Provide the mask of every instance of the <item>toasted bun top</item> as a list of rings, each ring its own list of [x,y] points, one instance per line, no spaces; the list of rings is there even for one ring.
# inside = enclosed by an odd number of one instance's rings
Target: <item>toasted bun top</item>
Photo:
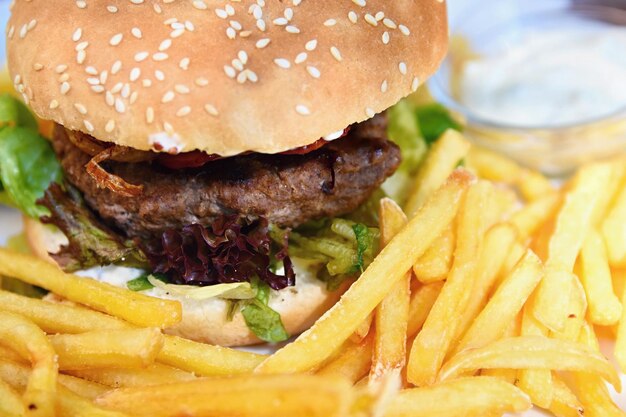
[[[292,0],[223,1],[211,0],[92,0],[68,1],[16,0],[7,29],[8,63],[15,85],[38,116],[107,141],[139,149],[178,152],[197,150],[228,156],[247,151],[274,153],[303,146],[388,108],[417,88],[437,68],[447,49],[446,7],[443,0],[341,0],[330,1]]]

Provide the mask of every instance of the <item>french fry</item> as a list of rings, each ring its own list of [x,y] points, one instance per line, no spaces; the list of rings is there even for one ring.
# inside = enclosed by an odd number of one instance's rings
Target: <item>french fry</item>
[[[587,308],[587,301],[584,289],[576,274],[570,274],[569,293],[569,301],[567,309],[567,318],[563,330],[558,332],[551,331],[551,337],[559,338],[564,340],[577,341],[581,330],[581,326],[584,325]]]
[[[490,413],[498,416],[507,412],[521,412],[529,409],[531,405],[526,395],[519,390],[515,386],[491,377],[473,377],[469,378],[462,378],[427,387],[403,390],[392,400],[385,415],[387,417],[438,417],[461,416],[482,416]]]
[[[238,375],[252,372],[267,356],[265,355],[242,351],[219,346],[208,345],[174,336],[166,335],[163,347],[156,358],[160,362],[200,376],[215,376]]]
[[[51,334],[62,333],[72,334],[85,332],[97,329],[104,330],[109,330],[129,328],[129,324],[108,315],[79,306],[63,305],[59,309],[59,304],[37,299],[29,298],[6,291],[0,290],[0,310],[8,311],[26,316],[46,332]]]
[[[622,372],[626,372],[626,308],[622,308],[622,315],[618,323],[617,328],[614,350],[614,356]],[[623,306],[626,305],[626,285],[623,285],[621,293],[621,301]],[[620,270],[620,273],[615,275],[626,277],[626,273]]]
[[[542,227],[554,214],[561,202],[561,196],[557,193],[551,193],[540,198],[523,207],[511,216],[510,221],[517,229],[519,233],[519,240],[524,241],[536,233],[538,229]]]
[[[178,323],[182,317],[182,308],[179,302],[150,297],[128,290],[112,286],[92,279],[80,277],[65,273],[56,266],[32,256],[18,253],[0,248],[0,275],[8,276],[44,288],[72,301],[86,305],[96,310],[110,314],[140,326],[165,327]]]
[[[586,416],[597,417],[625,417],[626,413],[621,410],[613,401],[610,396],[607,388],[602,379],[596,374],[588,372],[573,372],[572,375],[574,389],[585,410]],[[584,326],[581,334],[580,341],[594,351],[599,352],[599,345],[595,335],[591,326]]]
[[[191,416],[286,417],[291,416],[318,417],[346,416],[354,398],[354,392],[349,382],[343,379],[308,375],[277,376],[271,375],[256,375],[227,378],[201,379],[195,381],[147,387],[126,388],[115,390],[97,399],[97,404],[138,416],[161,417],[186,415]],[[206,399],[220,399],[215,401]]]
[[[94,405],[91,399],[86,398],[75,393],[61,384],[59,384],[56,389],[57,416],[88,417],[129,417],[126,414],[101,408]],[[26,388],[30,375],[32,374],[31,370],[21,365],[0,361],[0,379],[7,381],[16,391],[22,391]],[[58,378],[60,382],[64,378]]]
[[[416,335],[423,325],[434,304],[440,293],[443,286],[443,282],[437,282],[419,286],[411,295],[411,299],[409,307],[409,318],[407,332],[407,337],[412,337]]]
[[[0,310],[9,309],[32,320],[45,331],[49,333],[82,333],[95,330],[118,329],[134,329],[132,325],[114,317],[79,306],[74,306],[33,299],[18,295],[0,291]],[[250,372],[266,357],[263,355],[195,342],[166,334],[163,348],[159,353],[157,359],[161,363],[173,366],[201,376],[232,375]]]
[[[407,272],[404,278],[398,281],[376,309],[375,320],[375,329],[374,347],[370,377],[370,383],[380,383],[393,372],[399,373],[405,364],[406,356],[406,345],[410,298],[410,287],[411,273]],[[393,238],[407,224],[407,219],[402,210],[392,199],[381,199],[379,213],[382,245],[387,245]]]
[[[501,182],[512,185],[517,183],[523,172],[520,166],[512,160],[495,152],[479,147],[472,147],[468,153],[466,159],[469,166],[475,169],[479,177],[492,181]]]
[[[403,278],[415,262],[451,222],[457,212],[460,200],[473,178],[470,174],[460,170],[454,173],[444,187],[437,191],[433,196],[407,225],[381,252],[356,282],[348,289],[339,302],[329,310],[308,330],[299,336],[295,341],[279,350],[256,368],[257,373],[295,373],[314,369],[335,352],[388,293],[390,288]]]
[[[579,276],[584,287],[589,308],[589,318],[592,323],[599,325],[612,325],[618,322],[622,313],[622,306],[613,289],[611,273],[608,262],[608,259],[604,242],[599,233],[592,229],[587,237],[583,246],[580,258],[581,273]]]
[[[549,241],[545,276],[538,288],[535,300],[533,313],[537,319],[550,329],[557,332],[563,330],[568,315],[567,310],[569,299],[567,287],[569,280],[568,273],[573,270],[574,264],[590,228],[592,223],[592,218],[601,194],[598,190],[603,190],[604,184],[611,180],[612,172],[612,165],[607,163],[596,163],[581,169],[575,178],[571,190],[566,194],[564,202],[556,219],[554,231]]]
[[[609,212],[614,206],[622,189],[626,186],[626,160],[622,157],[609,161],[612,167],[612,175],[610,181],[604,184],[603,191],[599,196],[599,200],[595,207],[595,211],[592,218],[592,224],[600,230],[603,222],[608,216]]]
[[[417,335],[410,352],[407,370],[407,380],[415,386],[429,385],[435,382],[440,367],[454,340],[459,320],[467,306],[474,283],[474,277],[476,273],[477,259],[480,252],[485,219],[484,215],[485,197],[490,190],[480,182],[469,189],[463,202],[459,217],[457,221],[457,246],[454,257],[454,263],[447,279],[421,330]]]
[[[521,369],[518,373],[518,387],[529,395],[533,403],[547,410],[552,405],[554,396],[554,391],[552,371],[544,369]],[[549,330],[534,318],[531,309],[532,301],[524,309],[522,316],[521,336],[538,336],[547,337],[549,334]]]
[[[542,369],[589,372],[601,377],[613,385],[618,391],[622,388],[619,375],[607,360],[599,353],[590,349],[583,344],[569,341],[539,337],[527,336],[502,339],[482,348],[461,352],[444,365],[439,376],[439,381],[445,381],[466,373],[470,373],[480,369],[500,368],[521,369]]]
[[[371,329],[373,320],[375,314],[371,313],[367,317],[359,326],[355,331],[355,333],[351,336],[351,340],[356,343],[358,343],[364,339],[369,333]]]
[[[30,321],[18,315],[6,312],[0,312],[0,343],[14,350],[24,358],[30,361],[33,367],[31,374],[28,379],[23,397],[29,416],[47,417],[55,415],[57,379],[58,371],[55,351],[47,339],[43,331]]]
[[[370,370],[372,362],[372,357],[374,342],[374,335],[370,333],[367,337],[357,344],[351,342],[347,342],[347,347],[342,348],[341,353],[318,371],[317,374],[323,376],[329,376],[342,377],[354,383],[366,376]]]
[[[63,374],[58,374],[58,383],[79,396],[89,399],[93,399],[109,390],[103,385],[72,376]],[[5,375],[17,375],[19,385],[13,381],[13,387],[25,385],[32,369],[22,362],[18,362],[3,358],[0,361],[0,380]]]
[[[615,202],[602,223],[601,230],[606,243],[608,255],[611,265],[615,267],[626,267],[626,187],[623,187],[616,198]]]
[[[139,368],[147,366],[153,363],[164,342],[160,329],[152,328],[140,329],[95,331],[72,335],[57,335],[49,336],[50,341],[58,355],[60,370],[74,370],[118,367],[123,368]]]
[[[524,170],[518,180],[517,184],[522,195],[526,200],[532,202],[552,194],[555,190],[550,182],[544,175],[537,171],[529,170]]]
[[[187,381],[195,379],[194,375],[179,369],[159,364],[154,364],[144,368],[137,368],[133,369],[129,368],[90,369],[83,370],[65,371],[69,374],[82,379],[115,388],[140,386],[161,385],[173,382]]]
[[[485,307],[473,323],[457,347],[456,352],[483,347],[495,341],[503,335],[507,327],[516,317],[542,278],[542,268],[541,261],[530,249],[513,272],[503,281]]]
[[[421,282],[428,283],[445,280],[451,267],[454,250],[456,244],[454,228],[450,226],[442,233],[428,250],[417,261],[413,266],[413,271],[417,279]]]
[[[460,161],[466,156],[470,148],[470,144],[459,132],[449,129],[434,143],[425,160],[421,165],[418,173],[414,181],[413,188],[408,197],[404,210],[408,217],[412,218],[420,208],[438,188],[442,186],[455,169]]]
[[[10,385],[0,378],[0,416],[7,417],[23,417],[26,413],[25,407],[21,397]]]
[[[458,320],[457,337],[463,336],[475,318],[484,307],[491,292],[496,283],[498,277],[501,273],[505,261],[512,251],[510,249],[517,239],[517,232],[510,224],[502,223],[493,226],[486,232],[485,236],[478,260],[477,275],[471,292],[472,294],[464,311]],[[524,254],[522,253],[519,258]]]
[[[576,396],[562,380],[555,375],[553,375],[553,399],[548,409],[557,417],[583,417],[585,414],[585,410],[582,404]]]

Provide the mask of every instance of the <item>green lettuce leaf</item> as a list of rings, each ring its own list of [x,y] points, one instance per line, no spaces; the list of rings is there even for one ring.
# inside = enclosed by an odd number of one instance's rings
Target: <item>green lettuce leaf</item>
[[[428,151],[428,144],[422,135],[417,120],[415,110],[415,106],[407,100],[402,100],[388,110],[388,125],[387,129],[388,137],[400,147],[402,155],[402,162],[397,171],[407,173],[414,173]]]
[[[270,293],[270,289],[267,284],[259,280],[253,280],[252,284],[256,291],[256,297],[243,307],[241,311],[247,326],[258,338],[266,342],[273,343],[277,343],[285,341],[290,337],[283,324],[279,313],[270,308],[268,305]]]
[[[462,126],[453,119],[449,111],[443,105],[436,103],[420,106],[415,109],[415,114],[418,120],[420,132],[422,136],[429,145],[433,143],[448,129],[453,129],[458,131],[462,131]]]
[[[7,94],[2,94],[0,98],[0,203],[14,206],[33,218],[37,218],[47,213],[44,207],[36,205],[36,200],[41,197],[50,183],[60,181],[62,177],[62,170],[48,141],[39,134],[37,121],[24,104],[15,98]]]
[[[147,266],[147,261],[144,255],[132,240],[122,240],[119,235],[110,230],[100,222],[86,206],[79,191],[67,184],[64,190],[58,183],[53,183],[45,192],[44,197],[38,201],[50,211],[50,215],[41,217],[41,221],[47,224],[52,224],[60,229],[68,239],[69,243],[61,248],[60,252],[51,255],[62,268],[67,271],[74,271],[102,265],[117,265],[142,268]]]

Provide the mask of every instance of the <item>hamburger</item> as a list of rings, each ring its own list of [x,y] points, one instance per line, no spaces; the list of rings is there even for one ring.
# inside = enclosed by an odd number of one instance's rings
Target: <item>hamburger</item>
[[[388,138],[391,107],[411,93],[436,70],[447,49],[446,4],[436,0],[312,2],[308,1],[154,1],[106,2],[89,0],[72,2],[15,2],[7,29],[8,64],[11,77],[25,104],[41,119],[53,123],[50,140],[39,154],[52,182],[26,213],[25,231],[33,251],[71,271],[91,269],[85,275],[156,296],[179,299],[183,304],[183,322],[166,331],[204,342],[229,346],[282,340],[307,328],[338,299],[351,280],[356,278],[374,249],[375,222],[355,219],[402,162],[400,147]],[[339,248],[347,253],[345,260],[332,251]]]

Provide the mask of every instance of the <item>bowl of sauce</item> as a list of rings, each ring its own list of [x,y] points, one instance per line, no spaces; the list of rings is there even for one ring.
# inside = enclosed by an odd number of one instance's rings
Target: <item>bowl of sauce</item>
[[[460,24],[452,23],[450,52],[440,70],[428,83],[434,98],[450,108],[466,123],[468,136],[479,145],[504,153],[531,167],[553,176],[564,175],[584,163],[626,152],[626,41],[626,2],[570,1],[548,0],[533,2],[521,0],[502,0],[498,2],[472,2],[472,9],[460,16]]]

